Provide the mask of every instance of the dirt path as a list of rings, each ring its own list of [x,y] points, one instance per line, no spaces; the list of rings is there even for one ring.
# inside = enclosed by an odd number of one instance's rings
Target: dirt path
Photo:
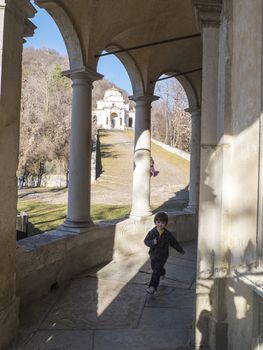
[[[133,149],[133,137],[130,132],[112,131],[102,132],[100,139],[101,145],[101,150],[104,157],[102,173],[96,181],[91,187],[91,199],[92,203],[105,204],[131,204],[132,188]],[[180,191],[188,185],[189,177],[189,162],[160,148],[159,146],[152,144],[152,154],[155,161],[155,168],[160,172],[158,176],[151,179],[151,205],[156,208],[169,200],[170,205],[175,200],[180,202]],[[19,191],[19,197],[25,199],[37,199],[49,202],[54,204],[67,203],[67,192],[65,189],[40,192],[32,189],[27,190]]]

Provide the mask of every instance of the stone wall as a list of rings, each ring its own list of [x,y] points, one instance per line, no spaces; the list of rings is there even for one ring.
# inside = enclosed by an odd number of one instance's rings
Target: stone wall
[[[173,147],[162,142],[158,141],[154,139],[151,139],[151,141],[159,146],[164,149],[170,152],[171,153],[177,154],[179,156],[185,159],[190,161],[190,153],[188,153],[175,147]]]
[[[261,344],[260,334],[262,337],[262,329],[261,329],[263,322],[262,312],[263,308],[263,299],[254,291],[252,287],[245,284],[237,278],[228,279],[227,291],[226,289],[227,303],[228,335],[228,350],[236,350],[234,349],[245,350],[251,349],[259,350],[263,350],[263,341]]]
[[[198,280],[196,292],[197,298],[196,302],[197,306],[196,333],[196,340],[198,340],[198,345],[205,349],[228,350],[263,350],[263,288],[254,282],[249,282],[245,274],[238,275],[229,278],[225,278]],[[260,277],[256,273],[252,273],[248,276],[252,276],[251,280],[256,279],[258,283]]]
[[[41,185],[45,187],[56,187],[61,188],[66,187],[67,182],[66,179],[66,174],[46,174],[48,175],[44,175],[42,180]],[[96,148],[96,142],[94,142],[93,145],[93,149],[91,155],[91,183],[94,183],[96,179],[96,165],[97,161],[96,159],[97,155]]]

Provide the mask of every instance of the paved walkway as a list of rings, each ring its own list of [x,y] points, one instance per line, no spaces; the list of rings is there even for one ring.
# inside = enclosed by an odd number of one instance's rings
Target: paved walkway
[[[183,350],[187,349],[192,320],[193,309],[196,253],[196,246],[192,243],[183,244],[186,254],[182,256],[172,249],[166,266],[167,272],[165,280],[161,282],[158,294],[154,296],[147,295],[145,291],[151,272],[149,262],[143,255],[134,255],[122,260],[114,261],[93,271],[88,271],[74,278],[66,284],[53,289],[48,297],[39,302],[31,304],[21,310],[20,328],[17,339],[7,350],[56,350],[60,349],[81,350]]]

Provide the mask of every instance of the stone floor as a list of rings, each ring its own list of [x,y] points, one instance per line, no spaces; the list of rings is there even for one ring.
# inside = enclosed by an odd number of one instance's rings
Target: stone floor
[[[20,327],[17,338],[7,350],[52,350],[64,349],[81,350],[183,350],[188,348],[192,320],[195,282],[196,245],[192,243],[183,244],[186,254],[182,256],[172,249],[166,265],[167,275],[161,283],[157,295],[151,296],[145,292],[151,273],[149,261],[145,260],[145,256],[139,255],[112,262],[95,270],[86,272],[72,279],[64,285],[54,287],[49,296],[42,300],[28,305],[21,310]]]

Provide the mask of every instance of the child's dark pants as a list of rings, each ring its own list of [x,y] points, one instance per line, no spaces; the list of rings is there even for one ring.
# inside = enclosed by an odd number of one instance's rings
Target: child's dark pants
[[[157,260],[153,259],[152,261],[151,259],[151,265],[153,272],[152,271],[152,276],[150,282],[149,287],[153,286],[155,290],[156,290],[159,284],[160,278],[160,277],[165,275],[166,271],[165,272],[164,266],[166,261],[161,260]]]

